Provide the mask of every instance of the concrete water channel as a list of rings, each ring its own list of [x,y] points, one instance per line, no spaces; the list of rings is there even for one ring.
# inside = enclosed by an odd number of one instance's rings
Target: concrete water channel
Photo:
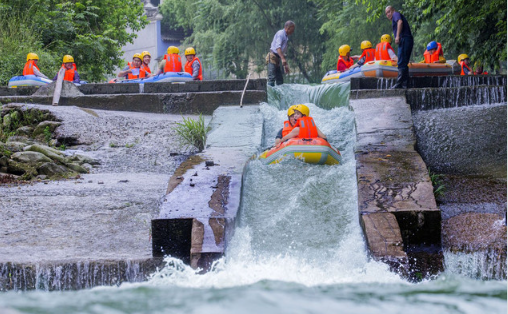
[[[506,76],[487,76],[474,80],[467,78],[414,78],[408,90],[386,90],[387,80],[355,79],[351,81],[350,108],[355,113],[357,140],[356,151],[359,217],[371,258],[388,263],[392,270],[411,280],[429,277],[443,270],[443,251],[465,251],[496,252],[489,256],[490,262],[498,266],[496,272],[506,279],[506,213]],[[156,218],[151,221],[152,258],[128,259],[48,261],[22,261],[15,256],[3,257],[0,263],[0,290],[44,288],[49,289],[77,289],[100,285],[118,284],[124,281],[139,281],[163,263],[162,257],[169,254],[196,268],[207,270],[215,260],[223,256],[234,230],[236,214],[240,205],[243,173],[245,164],[261,145],[263,120],[258,104],[266,99],[266,80],[250,80],[243,100],[244,108],[238,107],[245,80],[194,82],[183,84],[147,84],[141,88],[138,84],[91,84],[69,89],[62,94],[60,105],[107,110],[181,114],[213,114],[205,150],[182,161],[171,177]],[[466,114],[461,123],[471,122],[471,115],[489,117],[477,120],[476,126],[490,132],[477,132],[481,137],[473,140],[482,155],[466,153],[446,155],[445,160],[433,157],[444,149],[435,146],[435,141],[451,141],[462,147],[464,125],[455,125],[453,135],[444,139],[434,137],[444,129],[429,130],[422,126],[420,112],[456,107],[458,103],[481,108]],[[0,89],[0,102],[5,103],[51,103],[50,91],[28,88]],[[455,198],[441,199],[434,197],[428,167],[445,175]],[[494,189],[486,188],[481,197],[473,197],[470,186],[486,186]],[[59,287],[44,285],[41,281],[50,279],[66,283]],[[465,220],[475,235],[459,229]]]

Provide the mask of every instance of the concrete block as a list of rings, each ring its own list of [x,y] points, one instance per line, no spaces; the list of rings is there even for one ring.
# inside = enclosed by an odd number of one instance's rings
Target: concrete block
[[[394,214],[386,212],[382,213],[363,213],[360,217],[360,222],[365,234],[368,248],[374,258],[378,260],[383,258],[386,259],[397,259],[406,258],[407,256],[403,249],[403,243],[402,238],[397,220]]]

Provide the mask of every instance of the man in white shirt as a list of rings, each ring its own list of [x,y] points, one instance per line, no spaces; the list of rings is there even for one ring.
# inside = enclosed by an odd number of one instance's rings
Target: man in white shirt
[[[273,39],[270,47],[270,51],[266,57],[266,61],[268,65],[268,85],[273,86],[277,83],[277,86],[283,84],[283,74],[281,66],[283,67],[286,74],[290,72],[290,69],[285,57],[285,54],[287,50],[288,40],[288,36],[294,33],[295,27],[295,23],[290,20],[285,23],[284,29],[279,30],[275,35]]]

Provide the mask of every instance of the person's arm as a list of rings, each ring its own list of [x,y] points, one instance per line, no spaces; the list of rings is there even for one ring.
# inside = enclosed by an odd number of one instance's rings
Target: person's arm
[[[275,138],[275,146],[279,145],[281,142],[282,137],[282,133],[283,129],[281,128],[277,134]]]
[[[57,73],[52,80],[55,81],[57,80],[58,76],[58,71]],[[34,68],[34,70],[35,70],[35,69]],[[35,72],[34,71],[34,73],[35,73]],[[37,75],[36,74],[36,76],[37,76]]]
[[[44,78],[48,79],[48,77],[43,74],[34,66],[33,68],[34,74],[35,76]],[[54,80],[56,80],[55,78]]]
[[[350,68],[352,68],[357,66],[361,66],[364,65],[366,58],[366,56],[365,56],[361,58],[357,61],[357,64]]]
[[[192,77],[193,75],[193,80],[198,80],[200,65],[200,63],[195,61],[192,64],[193,72]]]
[[[400,38],[400,34],[402,30],[403,26],[403,22],[402,19],[399,19],[397,22],[397,32],[395,40],[396,44],[399,44]]]
[[[440,60],[433,62],[436,63],[446,63],[446,59],[442,56],[440,54],[439,59]]]
[[[300,127],[299,129],[299,127],[295,127],[292,131],[281,139],[281,142],[283,142],[287,140],[298,136],[299,134]]]
[[[284,68],[286,74],[290,73],[290,69],[286,59],[285,58],[284,54],[282,52],[281,47],[277,48],[277,52],[281,59],[282,64]]]
[[[322,138],[326,140],[327,140],[327,138],[325,134],[316,126],[317,131],[318,133],[318,137]]]
[[[398,57],[397,56],[393,50],[394,49],[388,49],[388,53],[391,59],[391,60],[398,61]]]
[[[122,71],[119,72],[117,76],[120,78],[125,77],[130,73],[132,73],[132,70],[128,67],[130,66],[127,66],[123,68]]]
[[[78,83],[79,85],[80,81],[80,77],[78,72],[76,71],[74,71],[74,76],[73,81],[74,83]]]
[[[154,75],[160,75],[158,74],[164,73],[164,69],[167,61],[164,58],[160,63],[158,67],[158,70],[156,74]]]

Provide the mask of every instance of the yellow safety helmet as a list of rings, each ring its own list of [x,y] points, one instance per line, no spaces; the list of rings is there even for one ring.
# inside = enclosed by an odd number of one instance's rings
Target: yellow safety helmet
[[[169,46],[167,50],[167,53],[170,54],[179,54],[180,51],[179,50],[176,46]]]
[[[381,42],[385,42],[390,43],[392,42],[392,39],[390,35],[389,34],[385,34],[381,36]]]
[[[35,53],[28,53],[27,56],[27,61],[32,60],[39,60],[39,58],[37,54]]]
[[[466,54],[460,54],[458,57],[458,62],[459,62],[465,59],[469,59],[468,55]]]
[[[151,54],[147,51],[143,51],[141,54],[141,59],[143,60],[146,55],[150,56],[151,58]]]
[[[136,52],[133,56],[133,60],[135,58],[140,58],[138,59],[142,60],[141,54],[137,53]]]
[[[294,105],[291,105],[293,106],[290,106],[287,113],[288,117],[289,117],[294,114],[295,108],[298,106]]]
[[[300,104],[294,106],[294,110],[296,110],[302,113],[303,115],[308,116],[309,116],[310,112],[309,108],[306,105]]]
[[[185,52],[185,56],[190,55],[195,55],[196,53],[194,48],[192,47],[190,47],[186,49]]]
[[[372,48],[372,44],[371,42],[366,40],[367,41],[362,41],[361,45],[361,49],[363,49]]]
[[[347,53],[351,51],[351,49],[349,45],[343,45],[337,50],[339,51],[339,55],[344,57],[345,55],[346,57]]]
[[[69,55],[65,55],[63,58],[63,63],[74,63],[74,59],[73,57]]]

